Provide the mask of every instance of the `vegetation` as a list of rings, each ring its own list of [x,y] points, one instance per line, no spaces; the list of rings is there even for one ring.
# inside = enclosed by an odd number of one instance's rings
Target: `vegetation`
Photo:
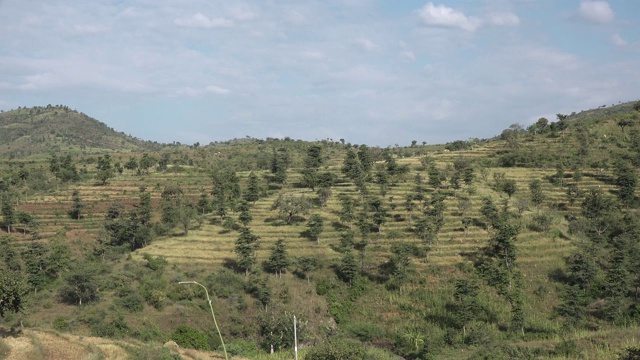
[[[293,315],[296,319],[302,359],[542,358],[634,358],[638,352],[640,264],[637,170],[640,157],[640,131],[634,102],[607,108],[556,117],[556,121],[541,119],[527,128],[514,124],[491,140],[461,140],[443,145],[417,145],[384,149],[327,140],[312,143],[288,139],[240,139],[200,146],[151,144],[109,131],[101,124],[62,106],[13,110],[0,115],[0,328],[7,334],[21,323],[33,339],[44,338],[43,329],[54,329],[65,341],[84,350],[83,357],[108,358],[108,354],[71,341],[83,335],[118,339],[119,349],[133,358],[176,358],[185,351],[220,351],[222,336],[231,355],[252,358],[293,358]],[[210,304],[198,287],[178,285],[183,280],[198,281],[211,292]],[[12,337],[0,340],[0,352],[11,358]],[[211,322],[210,310],[215,309],[221,337]],[[87,134],[54,130],[59,129],[86,127]],[[174,340],[180,347],[161,349],[161,345]]]

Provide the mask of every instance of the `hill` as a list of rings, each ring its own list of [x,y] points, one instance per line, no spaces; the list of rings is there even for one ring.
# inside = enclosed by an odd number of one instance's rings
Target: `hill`
[[[511,126],[494,139],[461,141],[435,146],[414,146],[382,149],[331,141],[309,142],[281,139],[231,141],[200,147],[168,147],[156,152],[111,151],[112,159],[126,165],[123,170],[110,172],[104,185],[95,178],[109,168],[96,169],[90,162],[77,182],[61,182],[42,161],[13,161],[4,166],[0,183],[5,235],[0,237],[0,271],[18,271],[26,286],[24,314],[7,313],[0,324],[4,328],[24,322],[27,329],[56,329],[58,337],[92,336],[147,343],[154,349],[172,339],[186,347],[220,350],[220,344],[202,288],[178,282],[199,281],[212,296],[212,306],[229,352],[259,359],[292,359],[292,314],[300,320],[299,339],[307,355],[316,351],[350,353],[352,359],[489,358],[615,358],[627,347],[638,347],[639,320],[637,290],[640,279],[640,246],[636,240],[640,222],[637,184],[640,136],[636,110],[629,104],[562,117],[560,122],[541,121],[529,127]],[[72,285],[80,281],[95,285],[79,298]],[[319,233],[311,228],[319,216],[322,227]],[[144,157],[151,167],[139,167]],[[267,355],[272,346],[278,354]]]
[[[49,105],[44,107],[21,108],[0,113],[0,156],[12,158],[22,158],[47,153],[52,151],[71,152],[110,150],[125,151],[147,149],[159,149],[159,144],[141,140],[116,131],[103,123],[84,114],[61,105],[53,106]]]

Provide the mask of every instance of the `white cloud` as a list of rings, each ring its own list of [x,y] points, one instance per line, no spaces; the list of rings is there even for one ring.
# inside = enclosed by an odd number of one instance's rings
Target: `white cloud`
[[[609,23],[613,21],[615,16],[613,11],[609,5],[606,1],[582,1],[578,10],[578,14],[583,20],[594,23],[600,24],[604,24]]]
[[[487,21],[491,24],[497,26],[516,26],[520,24],[520,20],[518,16],[514,14],[510,13],[498,13],[489,15]]]
[[[404,58],[410,61],[415,61],[416,59],[416,58],[415,54],[411,51],[405,51],[401,53],[403,57]]]
[[[618,46],[622,47],[628,45],[628,42],[621,37],[619,33],[618,35],[617,33],[613,35],[612,34],[611,40],[610,40],[612,44]]]
[[[357,39],[355,42],[356,46],[363,50],[368,51],[373,51],[377,49],[378,45],[372,41],[368,39]]]
[[[242,5],[234,7],[233,7],[228,10],[229,14],[235,19],[242,21],[246,21],[255,19],[257,16],[256,12],[253,11],[250,7]]]
[[[300,54],[301,57],[306,59],[313,60],[322,60],[326,58],[324,54],[322,52],[318,51],[313,51],[309,50],[311,51],[305,51]]]
[[[435,5],[429,1],[425,6],[416,12],[424,24],[428,25],[459,28],[464,30],[473,32],[481,25],[482,21],[475,17],[468,17],[463,13],[455,10],[444,5]]]
[[[203,28],[209,29],[216,28],[220,28],[229,27],[233,26],[233,21],[227,19],[221,18],[216,18],[212,19],[203,14],[199,12],[190,17],[184,18],[178,18],[173,21],[177,25],[186,27]]]
[[[75,25],[74,28],[78,33],[82,34],[86,34],[88,35],[101,33],[105,32],[110,29],[106,26],[97,24],[84,24],[80,25]]]
[[[207,92],[212,93],[219,95],[224,95],[230,93],[230,90],[225,88],[219,87],[214,85],[210,85],[205,88],[205,89]]]

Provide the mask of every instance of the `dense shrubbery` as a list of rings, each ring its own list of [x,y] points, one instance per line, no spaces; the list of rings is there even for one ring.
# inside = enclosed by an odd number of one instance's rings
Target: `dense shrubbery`
[[[183,347],[204,350],[210,350],[211,348],[209,341],[209,337],[205,333],[191,327],[184,325],[179,325],[176,329],[171,335],[171,339],[175,341],[179,345]]]

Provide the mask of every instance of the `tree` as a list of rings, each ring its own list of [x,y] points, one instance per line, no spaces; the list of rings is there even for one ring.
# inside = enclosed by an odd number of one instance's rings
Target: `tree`
[[[584,320],[587,311],[586,306],[586,301],[583,290],[582,290],[576,285],[568,285],[559,293],[560,303],[554,309],[554,314],[563,317],[565,320],[565,326],[571,328],[578,326]]]
[[[43,243],[33,242],[27,246],[22,255],[25,265],[25,269],[27,273],[27,281],[33,288],[36,291],[49,281],[48,272],[48,264],[47,257],[49,249],[48,245]]]
[[[475,281],[467,279],[458,279],[455,283],[454,297],[456,308],[455,316],[458,322],[462,325],[463,330],[463,334],[466,338],[466,329],[468,324],[477,318],[480,308],[478,297],[479,286]]]
[[[143,153],[143,154],[140,161],[139,162],[139,168],[142,172],[147,174],[149,173],[149,169],[155,165],[158,161],[156,158],[146,153]]]
[[[21,276],[17,273],[4,269],[0,269],[0,318],[4,318],[6,313],[17,313],[24,310],[24,299],[28,292],[27,288],[23,282]]]
[[[356,210],[356,201],[350,196],[342,193],[339,197],[341,207],[339,211],[339,218],[342,222],[347,224],[351,227],[356,217],[355,208]]]
[[[506,179],[503,185],[503,191],[507,194],[510,199],[512,196],[517,190],[518,189],[515,180],[511,179]]]
[[[351,285],[353,281],[356,277],[358,273],[358,265],[355,257],[352,251],[350,250],[343,254],[343,256],[338,266],[338,273],[341,279]]]
[[[617,193],[618,197],[625,205],[629,206],[634,202],[635,196],[635,192],[637,185],[637,176],[633,167],[627,162],[621,159],[618,159],[615,164],[614,172],[615,174],[615,183],[618,187],[618,191]]]
[[[324,219],[321,215],[317,214],[313,214],[309,219],[307,223],[307,231],[310,237],[315,240],[319,244],[320,240],[320,236],[324,229]]]
[[[245,270],[245,276],[248,276],[249,272],[256,262],[256,252],[258,248],[258,243],[259,237],[252,233],[249,227],[243,227],[240,232],[240,234],[235,243],[235,248],[234,252],[238,255],[238,260],[237,262],[239,267]]]
[[[138,169],[139,165],[138,162],[135,157],[132,157],[125,163],[124,168],[131,171]]]
[[[353,181],[355,181],[364,175],[364,171],[363,167],[358,158],[357,154],[353,149],[349,149],[346,156],[342,166],[341,171],[345,176]]]
[[[60,287],[59,293],[61,297],[65,302],[81,304],[94,301],[98,299],[99,287],[97,278],[98,276],[98,268],[93,264],[86,262],[80,262],[65,278],[65,284]]]
[[[211,211],[211,205],[210,200],[207,193],[202,193],[196,205],[198,211],[201,215],[205,215],[207,213]]]
[[[320,264],[317,257],[311,256],[302,256],[297,258],[295,262],[296,268],[296,273],[300,274],[306,278],[308,283],[310,282],[310,278],[309,273],[314,270],[318,268]]]
[[[82,211],[84,207],[84,204],[82,204],[82,201],[78,190],[74,190],[72,194],[72,204],[73,202],[72,208],[69,212],[69,216],[73,219],[78,220],[80,220]]]
[[[306,214],[311,207],[311,203],[303,196],[299,197],[295,197],[290,195],[283,195],[281,193],[272,205],[271,210],[279,210],[279,216],[285,221],[287,225],[291,224],[295,216],[299,214]]]
[[[97,178],[103,186],[107,184],[107,181],[115,175],[114,169],[111,163],[111,156],[107,154],[98,158],[96,179]]]
[[[388,212],[386,207],[384,203],[381,199],[377,198],[369,199],[369,206],[373,214],[372,218],[373,222],[377,227],[378,233],[382,233],[382,225],[387,222]]]
[[[249,175],[247,187],[247,190],[245,191],[244,198],[247,202],[255,203],[260,197],[260,188],[257,175],[252,171]]]
[[[273,150],[271,164],[271,172],[273,175],[272,181],[276,183],[283,184],[286,182],[287,176],[287,169],[289,168],[291,160],[289,153],[287,149],[283,147]]]
[[[283,239],[278,239],[273,247],[269,258],[266,263],[268,271],[275,273],[277,277],[281,277],[283,271],[290,265],[290,261],[288,257],[287,251]]]
[[[248,203],[245,199],[240,204],[238,209],[239,211],[238,219],[243,226],[247,227],[252,220],[252,217]]]
[[[534,180],[533,180],[529,183],[530,195],[531,202],[539,209],[545,199],[545,195],[542,189],[541,182],[540,180],[536,179]]]
[[[3,224],[6,228],[8,233],[11,233],[12,226],[16,221],[15,211],[14,211],[12,198],[5,194],[2,198],[1,210],[3,217]]]
[[[165,187],[161,195],[162,222],[170,229],[178,225],[182,228],[185,237],[188,235],[189,227],[191,220],[196,216],[196,210],[193,204],[190,204],[182,188],[178,186],[172,185]]]
[[[323,163],[322,152],[322,147],[318,145],[313,145],[308,148],[306,156],[304,160],[304,167],[302,171],[302,181],[303,185],[310,188],[314,191],[319,182],[318,175],[318,170]]]

